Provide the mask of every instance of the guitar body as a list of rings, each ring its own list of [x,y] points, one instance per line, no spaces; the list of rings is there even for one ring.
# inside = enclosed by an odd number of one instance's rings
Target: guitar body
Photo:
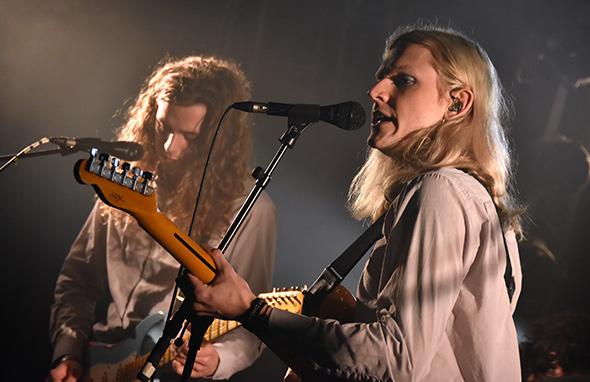
[[[151,315],[138,324],[132,336],[125,341],[117,344],[92,343],[88,351],[88,370],[82,380],[86,382],[128,382],[135,381],[138,373],[145,362],[154,345],[162,335],[167,317],[162,311]],[[326,305],[321,307],[320,311],[331,317],[337,317],[342,320],[348,320],[354,312],[355,299],[345,288],[340,286],[326,298]],[[274,308],[285,310],[295,313],[301,313],[304,297],[303,292],[298,289],[276,289],[271,292],[258,295]],[[215,319],[203,337],[204,341],[210,342],[227,333],[241,326],[237,321]],[[162,366],[172,361],[173,357],[169,348],[161,359],[159,366]]]
[[[165,323],[165,315],[162,311],[151,315],[138,324],[132,336],[124,342],[115,345],[97,342],[91,344],[88,350],[87,361],[90,366],[83,379],[84,382],[118,382],[135,381],[138,370],[142,366],[145,359],[161,335],[163,331]],[[168,359],[172,357],[169,354],[162,357]]]

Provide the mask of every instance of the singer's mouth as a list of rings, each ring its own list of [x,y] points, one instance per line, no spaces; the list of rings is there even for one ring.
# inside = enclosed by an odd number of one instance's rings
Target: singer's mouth
[[[178,162],[179,158],[172,157],[167,154],[161,154],[160,156],[160,160],[163,164],[168,165],[173,165]]]
[[[376,127],[383,122],[393,122],[393,118],[391,117],[387,117],[381,114],[375,114],[372,121],[371,125],[373,128]]]

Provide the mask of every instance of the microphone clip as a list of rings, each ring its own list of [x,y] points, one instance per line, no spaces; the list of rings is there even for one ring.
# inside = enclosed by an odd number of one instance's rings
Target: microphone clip
[[[297,140],[303,131],[314,122],[305,122],[298,118],[292,118],[296,120],[294,122],[291,117],[288,117],[288,127],[287,131],[283,134],[279,140],[283,145],[291,149],[293,148]]]

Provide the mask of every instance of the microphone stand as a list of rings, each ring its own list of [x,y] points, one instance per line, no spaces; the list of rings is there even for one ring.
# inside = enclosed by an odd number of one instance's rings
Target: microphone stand
[[[55,154],[60,154],[63,156],[69,155],[79,151],[80,150],[74,150],[70,148],[58,147],[60,148],[42,150],[20,154],[20,155],[16,154],[0,155],[0,160],[9,159],[14,158],[12,157],[18,156],[18,158],[32,157],[48,155]]]
[[[8,167],[12,162],[16,163],[16,160],[21,158],[30,157],[42,156],[56,154],[60,154],[63,156],[69,155],[79,151],[79,150],[67,147],[61,146],[55,149],[39,150],[32,152],[30,150],[34,149],[43,144],[49,143],[50,142],[48,138],[42,138],[42,139],[26,147],[18,153],[5,155],[0,155],[0,160],[9,160],[0,167],[0,171],[1,171]]]
[[[41,144],[48,143],[49,141],[48,139],[46,143],[44,140],[48,138],[43,138],[43,139],[31,145],[24,149],[20,152],[15,154],[0,155],[0,160],[8,159],[9,160],[0,167],[0,171],[4,170],[11,163],[16,163],[16,160],[21,158],[34,157],[57,154],[64,156],[70,155],[82,151],[91,151],[83,148],[72,147],[65,145],[60,145],[59,147],[51,149],[39,150],[31,152],[29,150],[37,147]]]
[[[140,381],[146,382],[151,379],[162,357],[173,339],[177,337],[185,320],[191,324],[191,334],[188,345],[189,349],[181,378],[181,382],[188,382],[197,353],[200,348],[203,337],[213,320],[211,317],[198,316],[192,308],[192,302],[187,297],[181,304],[178,310],[166,324],[162,335],[157,342],[137,376]],[[267,186],[271,179],[271,175],[288,149],[293,148],[300,135],[311,123],[299,118],[288,116],[288,129],[279,140],[282,144],[265,171],[260,167],[255,168],[252,175],[256,180],[253,188],[226,232],[218,247],[222,252],[226,250],[238,229],[239,229],[261,193]]]

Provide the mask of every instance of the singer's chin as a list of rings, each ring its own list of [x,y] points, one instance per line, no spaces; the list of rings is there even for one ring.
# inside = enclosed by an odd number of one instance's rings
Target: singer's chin
[[[376,145],[376,141],[377,133],[373,128],[368,138],[367,139],[367,145],[372,148],[377,148]]]

